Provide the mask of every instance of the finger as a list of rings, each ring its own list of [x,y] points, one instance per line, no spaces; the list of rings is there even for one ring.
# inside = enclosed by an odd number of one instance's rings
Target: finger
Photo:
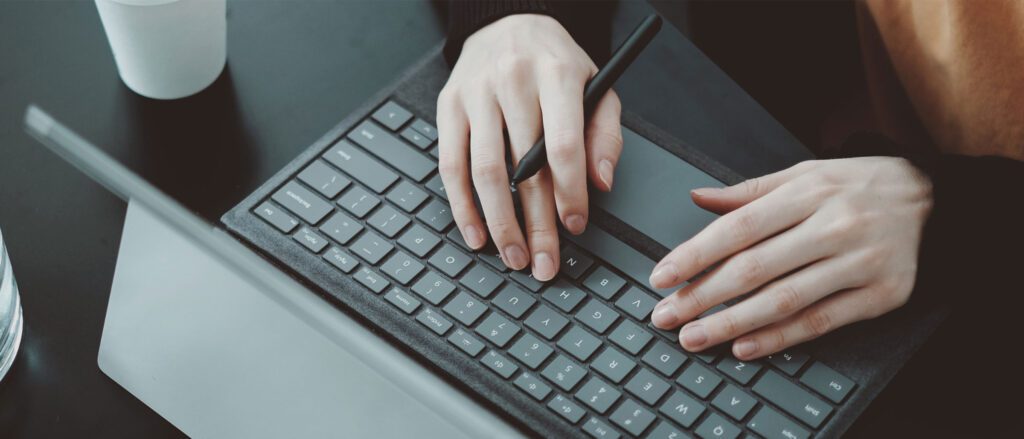
[[[439,141],[439,171],[452,211],[453,216],[466,243],[474,249],[482,247],[486,242],[485,229],[473,199],[469,166],[469,123],[461,103],[450,93],[442,93],[438,100],[437,116]]]
[[[712,307],[756,289],[778,277],[830,255],[837,251],[834,241],[822,239],[822,232],[816,221],[808,220],[787,231],[759,243],[733,256],[709,273],[665,298],[659,303],[652,315],[652,322],[660,328],[673,328],[693,319]]]
[[[614,180],[614,170],[617,165],[623,146],[623,140],[621,126],[621,105],[618,97],[614,91],[609,90],[595,108],[585,128],[585,144],[587,159],[588,175],[592,184],[603,191],[610,191]]]
[[[752,359],[775,353],[795,345],[817,338],[843,326],[871,317],[862,298],[865,294],[871,294],[870,288],[857,288],[836,293],[806,308],[802,311],[781,322],[760,329],[738,339],[733,346],[734,356],[743,359]]]
[[[520,197],[525,222],[526,236],[531,257],[533,277],[541,281],[551,280],[558,271],[559,249],[556,221],[557,216],[550,175],[547,169],[543,169],[535,175],[517,185],[517,192]],[[518,161],[532,146],[542,133],[539,103],[535,88],[510,85],[499,91],[498,97],[508,130],[514,164],[518,166]]]
[[[525,242],[516,217],[510,190],[506,166],[502,116],[495,100],[477,99],[468,109],[470,116],[470,150],[473,184],[476,189],[486,220],[488,230],[506,265],[515,270],[525,268],[529,263],[525,247]]]
[[[687,350],[698,351],[741,336],[755,330],[783,320],[833,293],[859,285],[860,277],[852,268],[849,260],[841,257],[833,257],[815,263],[772,283],[756,293],[724,310],[703,318],[690,324],[681,332],[680,341]]]
[[[794,182],[780,186],[767,194],[717,219],[692,238],[677,247],[658,263],[649,279],[654,288],[668,288],[689,279],[719,261],[764,239],[803,221],[814,212],[818,204],[819,195]]]
[[[582,233],[586,226],[588,215],[588,197],[586,183],[586,155],[584,147],[583,132],[584,127],[582,102],[584,82],[570,72],[557,72],[542,79],[540,85],[540,100],[548,161],[551,172],[557,210],[563,224],[568,231],[575,234]]]
[[[805,161],[781,171],[763,176],[746,180],[735,185],[723,188],[702,188],[691,190],[691,197],[697,205],[707,210],[720,214],[728,213],[769,193],[788,181],[810,170],[817,163],[812,161]]]

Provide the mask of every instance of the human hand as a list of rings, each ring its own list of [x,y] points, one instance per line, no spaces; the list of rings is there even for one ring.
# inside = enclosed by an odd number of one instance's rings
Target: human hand
[[[585,83],[598,69],[557,20],[543,15],[521,14],[502,18],[472,34],[465,42],[457,64],[440,95],[437,108],[440,146],[439,170],[457,223],[465,242],[476,250],[486,245],[488,229],[505,265],[519,271],[531,263],[534,278],[544,281],[553,278],[558,271],[559,251],[556,218],[573,234],[583,233],[588,219],[587,177],[599,190],[611,190],[614,169],[622,148],[619,99],[611,91],[600,101],[584,130],[583,93]],[[533,145],[542,133],[545,137],[549,167],[517,185],[525,218],[526,240],[516,218],[506,167],[503,128],[507,128],[514,165]],[[474,203],[471,185],[478,193],[486,222],[485,226]]]
[[[702,207],[723,215],[694,237],[680,245],[658,263],[650,279],[655,289],[675,286],[720,262],[713,270],[661,301],[651,315],[655,325],[668,330],[686,322],[679,334],[681,346],[696,352],[735,338],[731,349],[737,358],[747,360],[765,356],[825,334],[849,323],[876,317],[907,303],[914,285],[922,229],[932,205],[930,180],[903,158],[869,157],[848,159],[803,162],[788,169],[722,189],[694,189],[692,199]],[[707,309],[748,292],[754,293],[727,309],[691,322]]]

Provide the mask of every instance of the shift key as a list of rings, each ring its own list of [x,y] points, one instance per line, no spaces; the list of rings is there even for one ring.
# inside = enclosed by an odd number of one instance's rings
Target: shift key
[[[753,387],[753,391],[779,407],[791,415],[814,428],[818,428],[831,413],[832,407],[820,399],[784,378],[776,372],[768,370]]]
[[[330,204],[311,191],[303,187],[294,181],[290,181],[276,192],[272,197],[272,199],[310,224],[316,224],[333,209]]]
[[[345,140],[340,140],[323,155],[328,161],[378,193],[383,193],[392,183],[398,179],[398,175],[361,150]]]
[[[349,133],[348,137],[371,153],[398,169],[419,183],[437,168],[437,164],[399,138],[370,121],[364,121]]]

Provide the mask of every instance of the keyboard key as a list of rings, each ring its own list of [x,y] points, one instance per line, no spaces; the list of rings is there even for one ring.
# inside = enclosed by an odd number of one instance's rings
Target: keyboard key
[[[417,118],[410,126],[418,132],[432,141],[436,141],[438,137],[437,131],[435,127],[421,119]]]
[[[382,237],[368,230],[350,246],[353,252],[371,264],[375,265],[389,253],[393,248],[392,244]]]
[[[603,334],[618,318],[619,314],[597,300],[590,300],[575,316],[576,319],[599,334]]]
[[[390,283],[385,279],[375,272],[367,267],[363,267],[354,274],[355,279],[375,293],[378,294],[388,287]]]
[[[397,241],[399,245],[405,248],[420,258],[424,258],[442,239],[418,224],[415,224],[401,235]]]
[[[636,355],[645,348],[652,338],[652,335],[636,324],[628,320],[624,320],[609,336],[609,340],[631,354]]]
[[[325,248],[328,244],[327,240],[307,227],[302,227],[292,238],[314,253],[318,253]]]
[[[447,338],[448,342],[454,345],[464,352],[475,358],[485,347],[484,343],[462,329],[457,329]]]
[[[521,270],[519,271],[515,271],[510,274],[511,278],[528,289],[533,292],[538,292],[544,285],[544,283],[537,280],[533,277],[532,273],[525,270]]]
[[[503,347],[520,331],[520,327],[507,319],[496,313],[492,312],[488,316],[476,329],[476,333],[482,336],[499,347]]]
[[[642,358],[642,362],[649,365],[663,375],[670,376],[674,374],[685,362],[688,358],[681,351],[661,341],[657,341],[651,348]]]
[[[532,296],[516,286],[510,284],[505,286],[497,296],[493,299],[492,303],[500,309],[504,311],[516,319],[520,319],[525,312],[531,308],[536,301]]]
[[[478,252],[481,260],[502,273],[508,272],[509,268],[503,262],[498,252],[493,246],[493,244],[489,244],[482,250]]]
[[[790,382],[781,375],[769,369],[752,388],[754,392],[771,402],[787,413],[814,428],[820,427],[832,411],[832,407],[809,392],[804,390],[794,383]]]
[[[660,398],[670,389],[671,385],[667,382],[659,378],[653,373],[646,369],[642,368],[625,386],[626,391],[640,399],[649,405],[655,405]]]
[[[456,289],[455,285],[432,271],[429,271],[415,283],[412,288],[413,292],[425,299],[433,305],[437,305],[447,298]]]
[[[723,412],[737,421],[741,420],[756,406],[757,402],[751,395],[733,385],[729,384],[722,389],[711,403]]]
[[[467,244],[462,236],[461,231],[457,228],[453,228],[447,233],[446,237],[453,243],[464,250],[469,251],[473,251],[473,249]]]
[[[430,156],[434,157],[436,159],[434,160],[439,159],[439,147],[438,145],[434,145],[429,151]]]
[[[424,265],[416,259],[402,251],[397,251],[381,266],[381,271],[394,279],[402,285],[408,285],[410,281],[424,269]]]
[[[808,439],[811,433],[776,411],[768,407],[762,407],[746,425],[751,430],[767,439]]]
[[[356,186],[345,193],[337,202],[337,204],[358,218],[362,218],[374,208],[381,203],[380,199],[373,195],[369,192],[360,187]]]
[[[373,119],[392,130],[396,130],[412,118],[412,114],[408,111],[393,101],[388,101],[376,110],[372,115]]]
[[[643,407],[631,399],[626,399],[624,403],[612,414],[610,418],[613,423],[621,427],[634,436],[639,436],[648,428],[655,419],[655,415],[649,410]]]
[[[599,378],[592,377],[575,393],[575,398],[579,400],[599,414],[604,414],[621,396],[621,392],[616,389]]]
[[[541,375],[552,382],[558,387],[565,391],[569,391],[579,383],[587,374],[586,369],[574,362],[563,355],[558,355],[544,370]]]
[[[676,382],[702,399],[707,399],[709,395],[713,392],[722,381],[722,378],[703,365],[696,363],[692,363],[679,377]]]
[[[735,439],[740,435],[741,430],[733,424],[715,413],[711,413],[700,425],[696,430],[696,434],[703,439]]]
[[[489,298],[503,281],[502,277],[496,273],[480,264],[474,264],[473,267],[464,274],[459,281],[459,283],[482,298]]]
[[[318,192],[329,199],[333,199],[339,193],[344,189],[351,184],[351,180],[336,171],[321,160],[315,160],[302,171],[298,175],[298,179],[313,188]]]
[[[326,216],[329,212],[333,210],[330,204],[309,190],[294,181],[290,181],[272,195],[272,199],[292,213],[298,216],[303,220],[311,224],[316,224]]]
[[[661,421],[656,426],[646,437],[646,439],[693,439],[689,435],[667,422]]]
[[[616,307],[622,310],[635,319],[642,321],[650,314],[657,302],[653,297],[636,287],[630,287],[615,303]]]
[[[349,273],[358,265],[358,261],[351,255],[337,247],[331,247],[328,251],[324,253],[323,258],[337,268],[345,273]]]
[[[369,225],[389,238],[393,238],[410,222],[409,218],[395,209],[388,205],[384,205],[373,214],[367,221]]]
[[[511,346],[508,353],[531,369],[535,369],[552,354],[554,350],[548,345],[532,335],[527,333]]]
[[[420,182],[432,172],[437,169],[438,164],[429,159],[390,133],[370,121],[364,121],[348,134],[348,138],[361,146],[371,153],[411,178],[415,181]]]
[[[447,201],[448,199],[443,182],[439,174],[438,174],[428,180],[425,184],[428,190],[429,190],[439,197]]]
[[[674,391],[670,397],[666,401],[659,409],[659,411],[673,421],[685,428],[690,428],[693,423],[705,412],[705,406],[700,402],[680,391]]]
[[[254,213],[268,223],[283,233],[289,233],[297,227],[299,222],[295,219],[276,206],[268,202],[264,202],[254,210]]]
[[[438,313],[428,308],[420,312],[416,319],[419,322],[430,329],[438,335],[443,335],[454,325]]]
[[[467,326],[473,325],[482,315],[487,309],[486,305],[478,301],[475,297],[463,292],[459,292],[443,309],[445,313]]]
[[[412,212],[422,204],[429,197],[423,190],[404,180],[403,180],[386,194],[386,199],[390,201],[406,212]]]
[[[428,259],[428,263],[441,271],[445,274],[454,278],[473,260],[468,255],[458,250],[454,246],[445,243]]]
[[[552,389],[546,384],[534,375],[528,372],[525,372],[513,382],[516,386],[538,401],[544,400],[550,393]]]
[[[561,257],[560,272],[572,279],[579,279],[585,271],[593,265],[593,259],[583,253],[577,248],[568,244],[561,251]]]
[[[571,423],[574,424],[578,423],[585,413],[583,409],[568,399],[561,395],[556,395],[548,405],[548,408],[558,414]]]
[[[358,181],[364,184],[377,193],[382,193],[392,184],[399,179],[398,175],[364,152],[346,140],[340,140],[323,155],[325,159]]]
[[[624,378],[627,375],[635,368],[636,364],[632,359],[626,356],[614,348],[608,347],[599,355],[595,358],[591,364],[591,368],[602,375],[606,377],[616,384],[620,383]]]
[[[580,361],[585,361],[592,356],[595,351],[601,346],[601,340],[575,324],[561,338],[556,345],[561,348]]]
[[[600,266],[584,280],[584,286],[605,300],[611,300],[626,283],[626,281],[603,266]]]
[[[762,363],[758,361],[752,362],[746,362],[738,360],[731,356],[727,356],[717,365],[717,369],[736,380],[741,384],[745,385],[749,383],[752,379],[762,367]]]
[[[843,401],[848,393],[853,389],[855,385],[852,381],[830,368],[818,362],[814,362],[803,375],[799,381],[804,384],[816,392],[837,404]]]
[[[526,326],[536,331],[546,339],[551,340],[568,324],[568,319],[546,305],[540,305],[525,321]]]
[[[405,292],[400,290],[397,288],[393,288],[384,296],[387,301],[407,314],[411,314],[420,306],[420,301]]]
[[[587,227],[583,233],[579,235],[564,234],[565,238],[586,250],[591,254],[598,255],[609,265],[621,271],[639,284],[646,285],[655,265],[654,261],[642,254],[612,235],[598,227]],[[675,291],[675,289],[668,289],[665,291]]]
[[[786,351],[767,356],[768,363],[790,376],[795,376],[797,373],[809,359],[809,355],[796,351]]]
[[[336,212],[318,229],[329,237],[341,244],[345,245],[357,234],[365,228],[361,224],[347,215],[341,212]]]
[[[415,216],[429,227],[437,232],[442,232],[450,226],[454,221],[450,208],[446,205],[436,200],[432,200]]]
[[[490,369],[505,379],[508,379],[519,369],[518,366],[496,351],[492,350],[482,357],[480,361]]]
[[[587,295],[581,290],[561,278],[552,285],[547,288],[543,294],[542,297],[554,305],[561,310],[567,313],[571,312]]]
[[[595,417],[591,417],[582,427],[583,431],[595,439],[619,439],[621,436],[618,432],[614,430],[604,422]]]
[[[401,136],[407,141],[420,149],[424,149],[428,148],[432,144],[432,140],[427,138],[411,127],[408,127],[401,132]]]

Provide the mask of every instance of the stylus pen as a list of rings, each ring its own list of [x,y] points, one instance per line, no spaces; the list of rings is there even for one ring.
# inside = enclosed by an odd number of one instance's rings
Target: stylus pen
[[[658,15],[652,14],[645,18],[612,55],[608,62],[595,75],[586,85],[583,98],[584,120],[588,119],[594,108],[601,99],[627,68],[654,37],[660,29],[662,21]],[[547,161],[545,141],[543,135],[523,157],[511,179],[512,184],[517,184],[531,177],[544,167]]]

